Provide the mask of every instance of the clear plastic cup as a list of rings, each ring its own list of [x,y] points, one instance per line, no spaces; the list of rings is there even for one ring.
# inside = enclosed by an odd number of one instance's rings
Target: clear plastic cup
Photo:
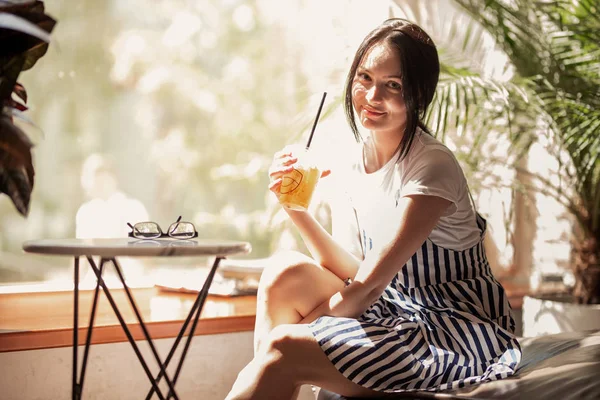
[[[314,154],[304,149],[294,153],[298,160],[292,171],[283,175],[278,198],[280,204],[289,209],[305,211],[309,208],[311,200],[320,177],[321,171],[317,165]]]

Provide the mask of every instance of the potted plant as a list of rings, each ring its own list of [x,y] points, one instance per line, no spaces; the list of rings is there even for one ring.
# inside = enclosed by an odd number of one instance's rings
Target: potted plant
[[[467,68],[455,68],[443,71],[436,100],[429,116],[433,126],[443,136],[448,127],[461,131],[474,132],[476,147],[458,157],[475,168],[479,165],[507,164],[525,178],[517,183],[519,188],[550,196],[566,208],[575,221],[572,238],[571,264],[575,282],[568,295],[542,296],[527,296],[523,305],[525,334],[551,333],[559,331],[598,328],[600,323],[600,216],[600,21],[597,14],[599,3],[595,0],[564,1],[498,0],[455,0],[456,4],[495,39],[496,44],[506,55],[515,76],[507,82],[494,82]],[[524,168],[523,160],[541,130],[559,167],[557,179],[531,172]],[[512,145],[511,151],[501,159],[487,159],[478,146],[488,139],[492,128],[505,131]],[[490,108],[502,116],[504,127],[482,125],[481,114],[490,116]],[[473,118],[472,109],[480,109],[479,118]],[[528,325],[536,323],[544,325],[528,329]],[[555,218],[544,214],[542,218]],[[462,111],[470,106],[471,111]],[[395,1],[400,7],[403,2]]]
[[[24,216],[28,215],[31,193],[34,182],[34,169],[31,152],[32,143],[23,130],[15,124],[15,120],[31,123],[25,115],[27,96],[26,89],[17,81],[21,72],[30,69],[46,53],[51,33],[57,22],[45,13],[43,2],[28,0],[0,0],[0,103],[2,112],[0,116],[0,193],[8,195],[19,212]]]
[[[535,2],[518,0],[509,4],[503,1],[455,0],[490,33],[508,56],[529,98],[528,115],[539,115],[552,142],[556,144],[555,156],[560,166],[564,163],[562,156],[567,155],[569,165],[559,170],[560,179],[558,185],[542,175],[530,174],[532,183],[531,187],[555,199],[569,211],[576,222],[572,245],[572,264],[575,280],[572,295],[575,303],[600,304],[600,108],[600,35],[598,30],[600,24],[595,7],[597,2],[592,0]]]

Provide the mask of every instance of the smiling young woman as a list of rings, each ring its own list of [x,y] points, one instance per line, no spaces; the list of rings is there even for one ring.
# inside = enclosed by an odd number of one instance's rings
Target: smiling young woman
[[[439,61],[434,43],[420,27],[403,19],[390,19],[369,33],[357,50],[347,78],[344,102],[348,121],[362,151],[345,171],[324,171],[345,188],[341,199],[332,204],[332,236],[308,212],[285,209],[311,252],[312,258],[298,254],[277,254],[262,275],[259,289],[255,333],[255,357],[239,375],[227,399],[294,399],[300,384],[312,384],[349,397],[376,397],[384,393],[455,388],[513,375],[522,355],[514,333],[515,324],[506,293],[492,274],[482,245],[487,224],[472,205],[465,176],[451,151],[431,135],[422,120],[435,92],[439,75]],[[277,152],[270,170],[270,190],[279,194],[283,174],[298,161],[293,151]],[[355,117],[368,133],[367,139],[360,136]]]
[[[400,60],[389,43],[383,43],[370,49],[358,69],[352,84],[352,95],[353,105],[361,123],[366,129],[373,131],[384,132],[396,139],[400,139],[398,132],[403,131],[406,124],[406,106],[402,94],[402,79],[396,72],[401,71]]]

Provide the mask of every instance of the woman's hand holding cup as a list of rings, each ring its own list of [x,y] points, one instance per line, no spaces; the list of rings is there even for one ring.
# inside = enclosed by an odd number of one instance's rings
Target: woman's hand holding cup
[[[320,178],[330,174],[330,169],[322,170],[318,167],[313,154],[302,147],[296,146],[286,146],[283,150],[275,153],[269,172],[270,182],[269,188],[278,198],[280,203],[287,208],[295,210],[306,211],[309,205],[317,183]]]

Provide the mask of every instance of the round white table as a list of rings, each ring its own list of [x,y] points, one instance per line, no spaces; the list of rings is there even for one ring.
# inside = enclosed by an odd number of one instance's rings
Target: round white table
[[[145,399],[150,399],[155,392],[161,400],[172,397],[178,399],[174,386],[179,375],[215,273],[221,260],[227,256],[245,254],[251,251],[250,243],[239,241],[198,239],[180,240],[167,238],[148,239],[124,238],[122,239],[45,239],[25,242],[22,247],[26,252],[41,254],[70,256],[74,257],[74,309],[73,342],[72,399],[81,399],[90,344],[100,287],[102,288],[152,385]],[[212,267],[164,363],[158,354],[130,290],[127,286],[117,259],[118,256],[137,257],[204,256],[216,257]],[[117,305],[102,278],[104,267],[108,262],[113,264],[146,339],[160,368],[160,372],[154,377],[142,355]],[[97,283],[94,295],[79,379],[77,353],[78,335],[79,267],[79,257],[86,257],[97,278]],[[192,325],[172,379],[166,374],[166,369],[191,321]],[[163,376],[169,388],[168,396],[163,395],[158,385]],[[97,265],[93,256],[100,257]]]
[[[248,242],[220,240],[198,239],[183,240],[169,239],[145,239],[124,238],[120,239],[47,239],[30,241],[23,243],[23,248],[26,252],[53,255],[88,256],[114,257],[119,256],[210,256],[225,257],[231,255],[243,254],[251,252],[251,246]]]

